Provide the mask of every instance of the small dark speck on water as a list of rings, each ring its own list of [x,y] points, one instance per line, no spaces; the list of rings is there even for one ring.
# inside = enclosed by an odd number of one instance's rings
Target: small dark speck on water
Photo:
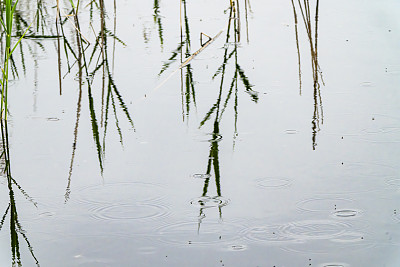
[[[341,164],[344,165],[343,161]]]
[[[390,32],[391,32],[391,30],[387,30]]]
[[[188,244],[192,244],[192,242],[190,241],[188,241]]]
[[[372,116],[372,120],[375,120],[374,116],[373,118]]]
[[[346,39],[346,43],[347,42],[350,40]]]
[[[342,139],[344,139],[343,135],[341,138]]]
[[[220,241],[222,238],[222,236],[219,236]]]

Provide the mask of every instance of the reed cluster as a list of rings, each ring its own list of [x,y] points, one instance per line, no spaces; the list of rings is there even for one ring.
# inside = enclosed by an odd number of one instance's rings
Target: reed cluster
[[[0,5],[1,10],[0,11],[1,14],[0,19],[1,26],[0,27],[4,31],[5,39],[4,55],[2,71],[2,79],[0,80],[1,92],[1,119],[7,121],[8,107],[8,90],[9,72],[11,56],[29,29],[32,24],[28,27],[20,38],[14,43],[12,43],[12,38],[13,24],[14,16],[17,5],[19,1],[18,0],[13,3],[11,0],[5,0],[5,2]]]

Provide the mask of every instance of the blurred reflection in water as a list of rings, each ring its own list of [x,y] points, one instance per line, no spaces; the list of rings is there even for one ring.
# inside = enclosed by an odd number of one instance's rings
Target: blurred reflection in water
[[[258,101],[258,93],[252,89],[253,85],[250,82],[244,71],[239,64],[238,57],[238,47],[241,35],[239,1],[230,1],[229,15],[224,50],[223,61],[214,74],[212,78],[213,80],[220,76],[219,90],[218,97],[215,102],[206,114],[200,124],[199,128],[203,127],[214,115],[213,124],[213,129],[210,142],[210,149],[208,157],[208,161],[203,189],[202,198],[198,201],[200,205],[199,218],[199,231],[202,220],[205,218],[204,209],[210,207],[218,207],[220,220],[222,217],[222,207],[228,204],[230,201],[222,196],[220,167],[219,154],[219,143],[222,139],[222,135],[220,132],[220,122],[222,121],[223,115],[231,99],[233,99],[234,119],[234,133],[233,137],[234,141],[238,135],[238,130],[237,126],[238,118],[238,80],[242,81],[245,91],[256,104]],[[213,197],[208,196],[209,186],[212,172],[215,179],[216,190],[217,196]],[[225,79],[227,77],[227,67],[230,63],[234,65],[232,79],[229,86],[225,86]],[[247,8],[246,10],[246,18],[247,16]]]
[[[191,101],[196,109],[196,97],[194,85],[193,70],[190,63],[188,64],[181,69],[181,84],[182,106],[182,110],[183,120],[188,119],[190,111]],[[190,39],[190,35],[189,20],[187,14],[186,0],[182,0],[181,3],[180,29],[181,42],[179,46],[180,48],[180,60],[182,65],[184,61],[183,58],[183,53],[185,53],[185,60],[190,57],[190,50],[191,46]],[[184,24],[182,21],[182,14],[183,12]],[[185,47],[185,52],[182,51]]]
[[[164,40],[163,36],[163,32],[162,19],[161,21],[162,16],[160,14],[160,5],[159,0],[154,0],[153,8],[154,12],[153,16],[154,20],[154,22],[157,26],[159,35],[160,43],[161,50],[163,50]],[[114,1],[115,3],[115,0]]]
[[[218,95],[215,101],[200,123],[199,128],[203,127],[211,120],[213,127],[211,135],[210,144],[206,173],[197,176],[204,177],[203,191],[201,196],[191,201],[191,204],[199,207],[199,231],[202,220],[205,218],[204,209],[209,208],[218,207],[220,220],[222,217],[222,207],[228,204],[230,201],[222,196],[220,167],[219,160],[219,143],[222,139],[222,135],[220,132],[220,123],[227,108],[229,103],[233,102],[234,119],[234,132],[233,136],[235,145],[235,140],[238,135],[238,108],[239,100],[238,95],[240,82],[253,102],[257,103],[259,99],[258,94],[253,88],[243,68],[240,66],[238,56],[238,49],[241,37],[239,1],[231,1],[228,10],[228,21],[226,32],[225,44],[223,50],[223,62],[219,66],[211,78],[214,80],[220,76],[220,81],[218,87]],[[190,63],[193,58],[202,51],[222,33],[222,31],[212,38],[204,33],[200,33],[200,38],[201,48],[192,54],[191,49],[191,43],[190,26],[187,9],[187,4],[185,0],[180,0],[180,33],[181,39],[176,49],[171,52],[171,56],[164,62],[159,74],[160,75],[170,68],[174,62],[180,61],[181,84],[182,106],[182,116],[184,121],[189,119],[190,112],[197,107],[196,92],[194,77],[194,69]],[[209,187],[212,177],[215,177],[216,192],[217,196],[209,196]],[[245,0],[246,26],[248,30],[247,15],[248,9],[250,9],[250,2]],[[233,71],[231,75],[231,80],[226,86],[229,69]],[[176,71],[175,71],[157,88],[164,84]]]
[[[252,87],[253,87],[244,71],[239,64],[238,57],[238,47],[240,40],[240,19],[238,6],[238,1],[231,1],[226,37],[224,50],[223,61],[211,79],[214,79],[221,74],[218,97],[215,104],[209,110],[200,123],[200,129],[209,119],[215,112],[214,133],[215,131],[215,125],[220,122],[229,102],[233,98],[234,103],[233,106],[235,116],[234,117],[234,139],[238,134],[237,124],[238,118],[238,105],[239,101],[238,96],[238,79],[242,82],[246,93],[250,96],[251,100],[257,103],[259,99],[258,94]],[[234,66],[234,68],[232,80],[228,88],[227,92],[224,92],[225,86],[224,84],[226,76],[227,67],[231,61]],[[225,100],[222,99],[225,94]],[[222,100],[223,102],[221,107]]]
[[[299,86],[300,94],[302,94],[302,85],[301,62],[298,29],[298,10],[300,10],[301,15],[301,19],[305,27],[310,48],[313,78],[314,111],[312,122],[312,142],[313,150],[315,150],[317,146],[317,134],[320,130],[320,127],[323,123],[324,118],[322,100],[320,88],[320,83],[319,79],[321,79],[322,84],[324,85],[323,77],[318,60],[318,31],[319,9],[319,0],[316,0],[315,7],[315,16],[314,25],[312,24],[310,4],[309,0],[304,0],[303,4],[300,0],[298,0],[297,10],[296,7],[295,0],[291,0],[293,8],[295,24],[296,45],[298,54],[299,76]],[[313,32],[313,25],[315,30]]]
[[[13,3],[13,13],[12,17],[13,27],[12,39],[15,45],[17,40],[24,35],[24,42],[19,42],[14,51],[10,57],[10,75],[8,75],[8,70],[2,74],[6,76],[5,80],[19,79],[21,75],[21,68],[23,76],[27,74],[27,63],[26,58],[32,58],[35,67],[34,74],[33,111],[36,112],[36,103],[38,79],[38,57],[37,48],[40,47],[40,52],[44,52],[43,40],[56,38],[47,24],[46,19],[48,15],[48,11],[42,0],[34,2],[17,3]],[[8,123],[7,118],[4,119],[3,113],[9,113],[3,106],[8,106],[5,100],[2,104],[2,119],[0,121],[1,132],[0,155],[0,164],[1,172],[0,177],[6,181],[8,192],[8,203],[0,222],[0,231],[4,231],[3,227],[9,221],[11,254],[10,256],[11,266],[22,266],[22,261],[26,262],[27,259],[22,260],[25,251],[20,249],[24,242],[21,243],[21,237],[25,242],[29,252],[36,266],[39,266],[39,262],[35,255],[27,233],[23,228],[18,215],[17,207],[14,190],[16,187],[23,197],[37,208],[37,204],[17,182],[14,178],[11,171],[11,160],[9,145]],[[1,31],[0,36],[0,55],[4,60],[6,48],[5,43],[7,38],[5,38],[6,31]],[[2,2],[0,10],[2,21],[2,25],[5,19],[5,2]],[[35,22],[33,27],[30,27],[31,20]],[[2,103],[4,100],[2,94]],[[29,57],[26,56],[28,51]]]
[[[6,221],[7,215],[9,215],[10,231],[11,260],[12,266],[22,266],[22,263],[20,247],[20,236],[25,241],[29,251],[34,261],[36,266],[39,266],[39,262],[34,253],[33,247],[32,246],[28,239],[27,233],[23,228],[19,220],[18,215],[14,193],[14,185],[23,195],[23,196],[35,206],[36,206],[36,202],[28,195],[16,181],[12,176],[11,171],[11,165],[9,152],[8,131],[7,122],[2,120],[1,123],[1,132],[2,136],[0,164],[2,169],[2,175],[7,181],[7,185],[9,193],[9,202],[0,222],[0,230],[1,232]]]
[[[114,19],[114,32],[110,31],[106,23],[106,13],[104,1],[100,0],[98,6],[91,2],[91,10],[97,7],[99,12],[100,30],[96,33],[92,24],[94,21],[92,15],[89,25],[95,35],[95,43],[92,45],[82,33],[79,17],[77,9],[73,8],[65,20],[73,18],[74,36],[68,37],[65,34],[64,25],[61,21],[57,26],[62,35],[63,47],[60,46],[60,39],[58,39],[58,51],[63,49],[68,68],[67,74],[71,72],[73,67],[77,66],[78,95],[75,128],[74,126],[72,152],[65,196],[67,202],[70,196],[71,181],[77,144],[82,101],[82,89],[85,84],[87,88],[89,114],[90,112],[91,127],[93,138],[96,148],[100,171],[103,175],[107,133],[110,114],[113,114],[114,121],[121,145],[123,146],[123,134],[118,115],[117,107],[119,107],[132,128],[134,129],[133,119],[113,78],[113,73],[115,42],[125,45],[122,40],[117,37],[115,30],[116,17]],[[99,71],[101,79],[101,100],[97,100],[93,85]],[[110,39],[114,41],[112,49],[112,59],[109,55],[110,50],[108,46]],[[101,110],[95,107],[95,103],[101,101]],[[114,4],[114,16],[116,16],[116,5]],[[70,65],[70,58],[75,61]],[[59,11],[59,17],[64,12]]]

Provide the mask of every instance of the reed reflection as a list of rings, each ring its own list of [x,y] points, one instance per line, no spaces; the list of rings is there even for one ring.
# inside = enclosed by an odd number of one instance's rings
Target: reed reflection
[[[253,90],[253,86],[250,82],[245,72],[239,63],[239,45],[241,33],[240,20],[239,1],[230,1],[228,22],[222,62],[212,77],[213,81],[220,75],[220,80],[218,90],[218,96],[216,100],[204,117],[200,124],[199,128],[204,127],[209,121],[213,121],[213,130],[211,136],[207,167],[206,173],[206,177],[203,188],[202,197],[204,201],[212,201],[218,208],[220,220],[222,217],[222,207],[228,203],[228,200],[222,196],[220,167],[219,154],[219,143],[222,139],[222,135],[220,132],[220,124],[224,114],[230,102],[233,102],[234,120],[234,145],[235,140],[238,135],[238,129],[237,125],[238,121],[239,89],[240,82],[252,101],[257,103],[259,99],[257,92]],[[215,179],[216,190],[217,196],[213,197],[207,197],[209,188],[210,180],[212,176],[212,172]],[[199,230],[202,221],[205,216],[204,209],[208,207],[206,202],[203,208],[200,204],[199,219]],[[233,70],[231,81],[226,86],[226,80],[229,76],[228,71]]]
[[[196,109],[196,97],[194,84],[195,84],[193,73],[193,70],[191,64],[187,64],[182,68],[180,69],[181,79],[182,110],[183,120],[188,119],[192,102]],[[185,54],[185,60],[191,56],[191,47],[190,34],[189,21],[187,13],[187,7],[186,0],[181,1],[180,29],[181,37],[180,54],[181,66],[183,65],[184,59],[183,54]],[[182,14],[184,19],[184,23],[182,23]]]
[[[123,147],[123,132],[120,123],[119,113],[122,113],[132,129],[134,129],[133,119],[114,80],[112,67],[114,58],[109,56],[110,50],[113,56],[115,47],[114,45],[112,49],[107,48],[110,40],[118,42],[125,45],[115,34],[108,29],[104,0],[99,0],[98,5],[92,2],[90,8],[98,8],[99,14],[99,32],[95,33],[94,21],[91,21],[89,25],[95,35],[95,43],[92,45],[82,33],[79,18],[79,7],[74,7],[66,14],[71,14],[58,24],[59,31],[62,35],[63,47],[58,46],[59,50],[64,50],[67,63],[71,57],[74,61],[71,65],[68,63],[67,75],[71,72],[73,67],[77,66],[78,96],[76,114],[76,120],[73,133],[72,153],[71,157],[66,191],[65,196],[66,203],[70,197],[71,189],[71,180],[77,147],[82,101],[83,88],[87,87],[88,107],[90,117],[92,134],[97,153],[97,158],[101,175],[103,174],[107,135],[109,127],[110,116],[113,116],[115,127],[119,137],[119,141]],[[73,18],[74,38],[68,38],[65,34],[64,23],[71,18]],[[100,84],[101,91],[95,91],[97,82]],[[101,103],[100,113],[96,107],[96,103]],[[60,8],[58,13],[61,19],[63,13]],[[100,99],[97,97],[100,93]]]
[[[317,146],[317,133],[321,130],[321,126],[323,123],[324,118],[321,92],[320,87],[321,89],[320,80],[324,86],[323,78],[318,59],[318,31],[319,9],[319,0],[316,0],[315,4],[314,25],[312,25],[310,2],[309,0],[298,1],[297,5],[295,4],[295,0],[291,0],[293,9],[295,24],[296,45],[297,47],[299,71],[299,85],[300,95],[302,92],[302,84],[301,61],[298,28],[298,10],[300,10],[301,17],[307,34],[308,41],[310,48],[313,78],[313,87],[314,109],[312,121],[312,146],[314,151]]]
[[[238,119],[238,109],[239,99],[238,95],[239,89],[239,81],[243,84],[244,90],[249,96],[253,102],[257,103],[259,99],[258,92],[254,90],[252,85],[244,70],[239,64],[238,49],[241,34],[240,29],[240,19],[238,5],[238,1],[230,1],[229,15],[224,50],[223,61],[211,79],[221,76],[220,80],[218,97],[215,104],[208,111],[200,123],[200,128],[204,126],[206,122],[210,119],[211,115],[215,113],[218,122],[222,120],[222,117],[229,103],[233,98],[234,121],[234,138],[238,135],[238,129],[237,125]],[[230,64],[233,65],[232,79],[228,88],[225,84],[227,75],[227,68]],[[223,106],[220,105],[223,100]]]
[[[17,41],[23,37],[24,41],[19,42],[13,53],[11,53],[9,57],[11,74],[9,78],[18,79],[21,74],[26,75],[27,71],[27,57],[37,61],[38,57],[36,50],[39,47],[41,51],[45,51],[45,46],[41,43],[45,40],[54,39],[58,36],[53,34],[51,27],[47,26],[46,17],[49,16],[47,7],[42,0],[39,0],[34,3],[28,1],[15,5],[15,9],[12,18],[12,25],[13,25],[11,37],[12,40]],[[3,29],[0,33],[0,53],[3,61],[5,58],[5,50],[7,34],[3,27]],[[0,6],[0,14],[2,22],[6,21],[6,1],[1,1]]]
[[[199,53],[204,46],[199,50],[195,53],[191,54],[191,39],[189,21],[187,9],[187,4],[186,0],[180,0],[180,41],[178,44],[176,49],[172,51],[170,58],[164,63],[159,73],[159,77],[162,74],[172,66],[172,64],[180,60],[180,65],[178,69],[180,72],[181,85],[182,107],[182,115],[183,121],[188,120],[191,109],[192,103],[196,110],[196,95],[195,88],[194,71],[192,66],[190,63],[194,57],[196,53]]]
[[[218,116],[215,116],[214,125],[212,134],[212,138],[209,140],[210,144],[210,147],[206,172],[206,178],[204,182],[202,194],[202,198],[198,201],[200,206],[199,215],[199,219],[198,230],[199,232],[202,221],[206,216],[203,210],[209,207],[218,207],[219,217],[222,221],[222,207],[228,203],[222,198],[221,181],[220,167],[219,158],[219,141],[223,138],[220,134],[219,127],[219,123]],[[210,179],[212,176],[212,171],[215,179],[216,192],[217,196],[212,197],[208,196],[209,192]]]
[[[11,169],[10,155],[7,122],[1,119],[1,131],[2,137],[1,148],[0,163],[2,170],[2,175],[7,181],[7,185],[9,193],[9,202],[0,222],[0,231],[2,231],[7,219],[7,215],[9,218],[10,240],[11,254],[11,266],[22,266],[21,252],[20,248],[21,244],[21,237],[25,242],[30,254],[34,261],[36,266],[40,266],[26,232],[23,228],[19,220],[15,198],[14,187],[15,187],[21,192],[23,196],[35,206],[37,205],[34,201],[23,189],[12,176]]]
[[[160,12],[160,1],[158,0],[154,0],[153,8],[154,12],[153,16],[154,20],[154,23],[157,25],[159,38],[160,40],[160,44],[161,50],[163,50],[164,40],[163,33],[163,29],[161,17]]]

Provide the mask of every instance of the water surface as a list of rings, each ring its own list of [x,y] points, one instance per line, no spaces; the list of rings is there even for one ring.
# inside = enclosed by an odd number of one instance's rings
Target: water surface
[[[14,59],[18,74],[10,82],[10,117],[8,122],[9,158],[0,164],[10,163],[13,181],[5,174],[0,180],[2,218],[0,236],[0,264],[4,266],[143,266],[398,266],[400,245],[400,176],[400,118],[399,105],[400,63],[398,44],[400,33],[399,15],[400,5],[397,1],[249,1],[160,1],[128,1],[106,1],[105,6],[82,3],[77,13],[56,30],[56,10],[53,2],[43,2],[39,27],[31,30]],[[28,21],[33,21],[37,6],[22,0],[18,11]],[[60,3],[62,20],[72,10],[69,2]],[[81,31],[78,35],[74,26],[78,21]]]

